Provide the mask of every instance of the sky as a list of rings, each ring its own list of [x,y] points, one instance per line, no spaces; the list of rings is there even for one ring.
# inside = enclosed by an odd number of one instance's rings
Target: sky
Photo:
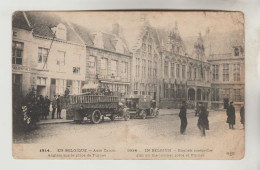
[[[101,12],[95,11],[87,12],[81,11],[79,12],[59,12],[58,16],[59,15],[71,22],[84,26],[94,31],[100,31],[107,32],[111,31],[113,23],[118,23],[122,29],[123,34],[128,44],[131,46],[133,45],[143,25],[144,21],[148,22],[151,26],[159,28],[164,28],[168,29],[174,27],[176,22],[180,33],[182,37],[198,36],[199,33],[205,34],[208,27],[211,33],[218,32],[229,32],[235,30],[242,30],[244,26],[244,21],[243,14],[239,12],[201,12],[195,11],[191,12],[183,11],[174,12],[170,11],[166,12],[156,11],[152,12],[146,11],[141,12],[135,11],[130,11],[126,12],[120,11],[111,11]]]

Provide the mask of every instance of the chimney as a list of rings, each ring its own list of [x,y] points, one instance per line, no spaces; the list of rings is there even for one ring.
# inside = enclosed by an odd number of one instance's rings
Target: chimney
[[[118,23],[114,23],[112,26],[112,33],[118,36],[119,36],[119,24]]]

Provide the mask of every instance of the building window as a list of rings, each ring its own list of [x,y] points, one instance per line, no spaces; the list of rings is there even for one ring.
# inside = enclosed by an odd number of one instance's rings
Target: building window
[[[149,61],[148,59],[148,76],[151,77],[152,77],[152,61]]]
[[[146,60],[144,59],[142,59],[142,77],[145,78],[146,76]]]
[[[148,53],[150,53],[151,55],[152,49],[152,45],[148,45]]]
[[[212,99],[210,100],[215,101],[219,101],[219,89],[214,89],[213,87],[212,92]]]
[[[229,98],[229,89],[223,89],[223,97],[225,98]]]
[[[140,58],[136,58],[136,77],[139,77],[140,73]]]
[[[234,82],[235,81],[240,81],[240,64],[234,64],[233,67]]]
[[[193,79],[192,78],[192,68],[193,67],[189,66],[188,77],[189,80]]]
[[[117,76],[117,75],[118,61],[114,60],[111,60],[111,75]]]
[[[234,54],[235,56],[239,56],[239,48],[234,48]]]
[[[66,85],[66,80],[61,79],[57,79],[56,82],[56,94],[62,95],[62,93],[63,95],[67,86]]]
[[[181,97],[184,98],[185,98],[185,85],[182,85],[182,93]]]
[[[177,85],[177,98],[181,98],[181,97],[182,93],[181,95],[182,91],[181,86],[179,85]]]
[[[154,73],[154,78],[158,77],[157,76],[157,62],[154,62],[154,71],[153,75]]]
[[[169,92],[170,88],[169,90],[169,84],[165,83],[164,86],[164,98],[169,98]]]
[[[223,81],[229,81],[229,64],[223,64]]]
[[[107,75],[108,73],[108,59],[107,58],[103,58],[102,60],[101,58],[101,69],[100,72],[101,70],[101,75]]]
[[[141,95],[145,95],[145,87],[144,83],[141,83],[141,86],[140,89],[141,87],[140,92]]]
[[[180,75],[180,65],[178,64],[176,64],[176,75],[179,79]]]
[[[38,63],[42,63],[46,62],[47,64],[47,60],[48,50],[49,49],[40,47],[38,49]]]
[[[95,56],[91,56],[90,55],[88,64],[89,68],[89,73],[92,74],[96,74],[96,68],[97,70],[96,63],[96,57]]]
[[[20,42],[13,41],[12,44],[12,64],[17,64],[21,65],[22,63],[23,52],[24,44]]]
[[[48,78],[41,77],[37,77],[37,85],[47,86],[46,85],[46,79]]]
[[[122,62],[122,75],[124,78],[128,78],[128,63],[126,62]]]
[[[164,64],[164,75],[167,76],[168,76],[168,61],[165,61]]]
[[[73,74],[80,74],[80,67],[73,67]]]
[[[13,36],[16,37],[17,36],[17,32],[13,31]]]
[[[175,77],[174,72],[175,74],[174,70],[175,71],[174,63],[171,63],[171,77],[174,78]]]
[[[218,81],[219,79],[219,65],[213,65],[212,76],[213,81]]]
[[[194,68],[194,80],[198,79],[197,78],[197,70],[198,69]]]
[[[137,81],[135,84],[134,82],[134,91],[138,91],[139,90]]]
[[[146,52],[146,44],[144,43],[142,43],[142,48],[143,52]]]
[[[233,101],[237,102],[241,102],[241,90],[239,89],[234,89],[234,96],[235,100]]]
[[[170,98],[173,98],[171,99],[175,98],[174,84],[170,84]]]
[[[186,66],[184,65],[182,65],[182,78],[185,79],[186,77]]]
[[[57,64],[57,65],[61,66],[65,66],[65,52],[63,51],[58,51]]]
[[[16,96],[20,94],[21,94],[22,90],[22,74],[12,74],[12,84],[13,88],[12,86],[13,91],[13,95],[17,95]]]

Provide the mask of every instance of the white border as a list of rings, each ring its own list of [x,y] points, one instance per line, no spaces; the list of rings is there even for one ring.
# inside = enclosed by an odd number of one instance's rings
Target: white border
[[[152,170],[163,169],[179,169],[183,170],[190,169],[194,170],[198,169],[202,170],[206,169],[215,170],[242,170],[246,169],[253,170],[260,170],[260,81],[259,83],[260,75],[260,12],[260,0],[220,0],[216,1],[210,0],[164,0],[166,1],[158,0],[102,0],[46,0],[37,1],[35,0],[8,0],[10,1],[0,2],[0,19],[1,23],[0,30],[0,75],[1,81],[0,86],[0,107],[0,130],[1,134],[0,141],[1,145],[0,154],[1,167],[4,169],[15,169],[24,170],[35,169],[39,170],[54,169],[64,169],[68,170],[77,169],[83,169],[87,170],[92,169],[127,169],[131,170],[140,169],[148,169]],[[37,161],[15,160],[12,158],[11,145],[12,144],[11,137],[11,85],[11,16],[13,11],[20,10],[89,10],[92,9],[206,9],[242,11],[245,15],[246,43],[246,134],[246,152],[244,160],[234,161],[43,161]]]

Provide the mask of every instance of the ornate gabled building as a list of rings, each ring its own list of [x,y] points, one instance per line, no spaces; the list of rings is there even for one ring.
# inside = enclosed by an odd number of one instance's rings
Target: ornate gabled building
[[[203,37],[201,33],[196,37],[192,37],[185,41],[182,38],[179,32],[177,24],[173,28],[167,29],[160,29],[152,27],[146,23],[140,33],[135,47],[133,51],[133,63],[132,67],[133,73],[132,80],[133,94],[146,95],[150,95],[157,100],[160,108],[179,108],[183,99],[188,102],[189,108],[193,108],[197,106],[198,102],[202,102],[206,106],[210,108],[223,108],[231,100],[235,100],[235,105],[239,106],[243,104],[244,84],[244,69],[243,42],[239,42],[237,45],[224,39],[219,42],[219,37],[213,37],[208,29]],[[229,53],[223,54],[218,50],[223,49],[229,50]],[[156,70],[155,74],[150,74],[150,69]],[[225,47],[220,47],[219,44],[225,44]],[[233,37],[234,33],[226,33]],[[238,39],[243,40],[243,36],[239,36]],[[217,51],[220,54],[212,54]],[[230,54],[231,50],[235,54]],[[151,66],[151,62],[156,64]],[[222,59],[218,57],[223,56]],[[186,45],[188,45],[188,51]]]
[[[134,95],[148,95],[152,96],[152,98],[158,101],[159,101],[159,82],[161,75],[160,68],[161,70],[161,64],[160,66],[161,60],[160,55],[158,50],[159,48],[158,43],[158,39],[156,31],[157,30],[153,28],[148,24],[146,22],[138,37],[136,41],[136,44],[133,49],[132,72],[132,90]]]

